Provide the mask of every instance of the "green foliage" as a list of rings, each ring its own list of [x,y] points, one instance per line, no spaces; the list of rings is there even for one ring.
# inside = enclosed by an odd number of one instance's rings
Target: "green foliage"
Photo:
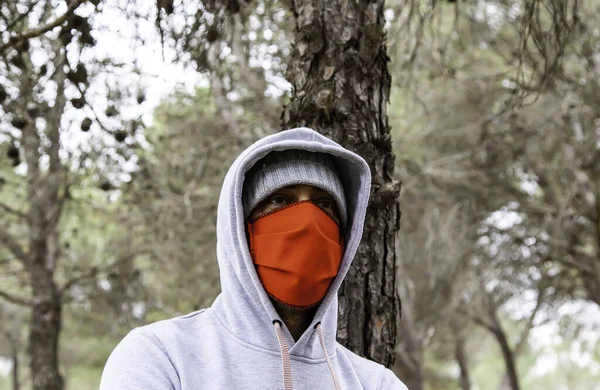
[[[181,314],[210,305],[219,289],[218,272],[215,253],[216,235],[215,231],[217,202],[221,183],[228,166],[241,149],[241,141],[227,135],[226,129],[216,115],[216,111],[208,90],[200,88],[194,97],[177,92],[157,109],[155,125],[147,130],[147,136],[153,147],[140,158],[139,169],[134,176],[131,183],[124,188],[123,199],[130,211],[127,222],[130,226],[144,228],[138,234],[146,240],[142,245],[150,253],[143,263],[145,284],[151,291],[154,300],[150,314],[153,319]]]
[[[579,298],[598,303],[600,291],[600,242],[598,168],[600,36],[597,30],[600,14],[596,0],[579,1],[577,24],[573,22],[572,1],[548,2],[549,8],[534,10],[540,1],[505,0],[477,2],[386,2],[395,12],[387,37],[393,82],[389,112],[396,157],[396,177],[402,181],[399,286],[403,306],[397,371],[405,374],[410,361],[423,376],[426,389],[460,389],[454,343],[463,336],[473,388],[498,389],[506,368],[495,337],[472,320],[489,321],[495,314],[515,354],[522,389],[589,389],[599,382],[600,347],[582,318],[558,314]],[[139,68],[92,56],[94,16],[69,18],[69,25],[78,26],[36,40],[41,51],[53,51],[52,41],[73,57],[66,70],[69,103],[63,117],[61,163],[68,178],[60,188],[66,199],[57,230],[60,258],[54,276],[59,287],[65,286],[61,359],[68,389],[97,389],[102,368],[113,347],[131,328],[208,306],[219,291],[215,228],[216,208],[223,176],[234,158],[253,140],[278,129],[281,104],[276,79],[282,77],[288,57],[293,16],[279,3],[270,0],[243,7],[233,15],[218,1],[179,7],[158,20],[168,53],[170,43],[177,49],[179,62],[192,63],[200,73],[210,76],[211,88],[198,88],[193,95],[178,88],[154,110],[152,125],[146,128],[138,117],[126,120],[129,99],[141,104],[148,100],[140,86],[118,88],[111,77],[138,72]],[[49,106],[42,88],[56,71],[54,61],[28,68],[29,47],[7,48],[0,71],[0,203],[0,224],[27,250],[28,221],[19,215],[30,210],[22,132],[28,124],[24,117],[47,118]],[[29,310],[0,301],[0,358],[11,356],[6,331],[20,343],[23,382],[28,386],[26,346]],[[30,295],[29,275],[4,245],[0,245],[0,290],[28,299]],[[519,353],[515,352],[529,321],[531,294],[545,298]],[[28,100],[22,96],[21,73],[35,81],[35,96]],[[539,13],[538,23],[528,36],[523,35],[528,7]],[[564,4],[563,25],[547,30],[555,6]],[[0,390],[11,388],[9,378],[0,376]],[[105,86],[93,83],[104,72],[109,76]],[[43,144],[40,161],[48,159],[48,144]],[[3,16],[16,13],[7,11],[11,2],[0,5]],[[107,96],[93,98],[94,84]],[[535,332],[550,326],[546,340]],[[174,22],[176,15],[185,15],[183,27]],[[88,111],[84,97],[97,106]],[[27,17],[14,26],[27,28]]]
[[[390,123],[394,131],[398,175],[403,184],[401,203],[403,210],[400,251],[402,262],[400,288],[406,320],[401,321],[400,361],[422,362],[428,387],[439,388],[444,381],[444,367],[453,360],[454,335],[443,337],[456,322],[464,329],[472,318],[489,321],[490,312],[513,313],[527,300],[523,296],[538,291],[544,298],[540,316],[547,316],[566,302],[585,297],[598,304],[600,276],[596,254],[600,253],[598,234],[598,189],[594,181],[599,161],[596,113],[598,85],[587,80],[597,79],[598,33],[589,34],[598,23],[597,3],[589,2],[548,2],[498,1],[427,5],[412,2],[388,3],[396,13],[390,29],[394,89],[392,93]],[[472,382],[483,388],[498,388],[505,365],[499,350],[490,340],[469,351]],[[517,354],[517,367],[524,388],[540,388],[549,375],[533,378],[535,350]],[[500,321],[514,350],[528,317],[521,314],[515,323]],[[590,364],[581,375],[589,380]],[[550,23],[555,23],[551,31],[541,32]],[[465,329],[471,347],[473,335]],[[533,20],[540,25],[527,26]],[[487,351],[481,357],[476,350]]]

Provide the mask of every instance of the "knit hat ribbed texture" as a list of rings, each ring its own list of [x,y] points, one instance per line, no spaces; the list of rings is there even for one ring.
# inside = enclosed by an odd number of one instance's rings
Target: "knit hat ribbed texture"
[[[257,205],[278,189],[293,185],[310,185],[329,192],[333,197],[339,210],[342,229],[346,226],[347,217],[345,197],[343,187],[335,166],[330,156],[324,153],[313,152],[292,149],[288,150],[271,152],[252,167],[246,174],[243,191],[244,217],[248,217]]]

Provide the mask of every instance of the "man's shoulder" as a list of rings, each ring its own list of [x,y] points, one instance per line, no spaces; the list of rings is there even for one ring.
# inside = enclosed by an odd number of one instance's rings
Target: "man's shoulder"
[[[157,321],[134,329],[118,344],[117,349],[129,349],[152,348],[156,350],[160,350],[166,355],[178,349],[178,346],[183,346],[187,345],[187,338],[199,333],[209,317],[206,309],[204,309],[184,315],[164,320]]]
[[[406,386],[403,384],[391,370],[380,364],[360,356],[338,343],[337,344],[337,353],[341,353],[350,363],[353,367],[356,373],[361,380],[364,380],[368,377],[372,377],[371,379],[376,381],[378,384],[377,388],[384,390],[407,390]]]
[[[198,340],[197,336],[210,317],[205,309],[182,316],[156,322],[134,329],[125,336],[112,352],[108,359],[103,372],[100,390],[121,388],[136,389],[176,389],[179,379],[178,368],[175,363],[176,358],[186,351],[193,340]]]
[[[174,363],[173,357],[181,353],[189,343],[189,338],[199,334],[193,331],[202,328],[208,317],[205,310],[166,320],[160,321],[134,329],[120,342],[112,352],[108,359],[103,372],[100,390],[121,388],[136,389],[175,389],[179,379],[178,370]]]
[[[360,356],[356,354],[341,344],[337,343],[337,353],[342,353],[350,362],[354,367],[363,370],[372,372],[375,371],[382,371],[385,367],[380,364]]]
[[[204,326],[209,318],[208,309],[203,309],[180,316],[164,320],[157,321],[141,327],[136,328],[136,331],[140,333],[152,335],[160,339],[164,337],[170,337],[182,334],[189,334],[190,331],[195,331]]]

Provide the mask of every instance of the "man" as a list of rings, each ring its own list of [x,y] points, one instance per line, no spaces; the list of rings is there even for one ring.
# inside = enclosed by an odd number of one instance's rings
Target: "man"
[[[217,249],[222,291],[210,308],[184,316],[135,329],[118,345],[109,358],[102,377],[100,390],[129,389],[387,389],[401,390],[406,388],[389,369],[354,354],[336,342],[337,316],[337,292],[356,252],[362,233],[370,186],[370,171],[364,159],[306,127],[282,132],[260,140],[241,153],[226,175],[218,206],[217,233]]]

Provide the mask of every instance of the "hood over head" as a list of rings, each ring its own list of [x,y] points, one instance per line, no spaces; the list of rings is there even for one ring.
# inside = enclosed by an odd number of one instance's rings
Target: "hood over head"
[[[333,141],[308,128],[297,128],[278,133],[259,140],[242,152],[229,169],[224,181],[218,205],[217,230],[217,250],[222,292],[212,306],[217,317],[235,338],[251,347],[269,351],[279,356],[280,351],[273,324],[275,320],[282,321],[267,295],[257,274],[250,254],[246,236],[242,195],[246,171],[270,152],[295,149],[329,154],[334,162],[345,193],[347,216],[346,230],[342,233],[345,244],[344,253],[338,274],[316,312],[311,325],[296,343],[285,326],[284,333],[288,343],[290,355],[310,359],[323,359],[323,353],[313,326],[321,322],[326,349],[333,355],[337,328],[337,312],[338,308],[337,293],[357,250],[362,234],[366,210],[369,198],[371,179],[370,170],[366,162],[358,155],[345,149]]]

